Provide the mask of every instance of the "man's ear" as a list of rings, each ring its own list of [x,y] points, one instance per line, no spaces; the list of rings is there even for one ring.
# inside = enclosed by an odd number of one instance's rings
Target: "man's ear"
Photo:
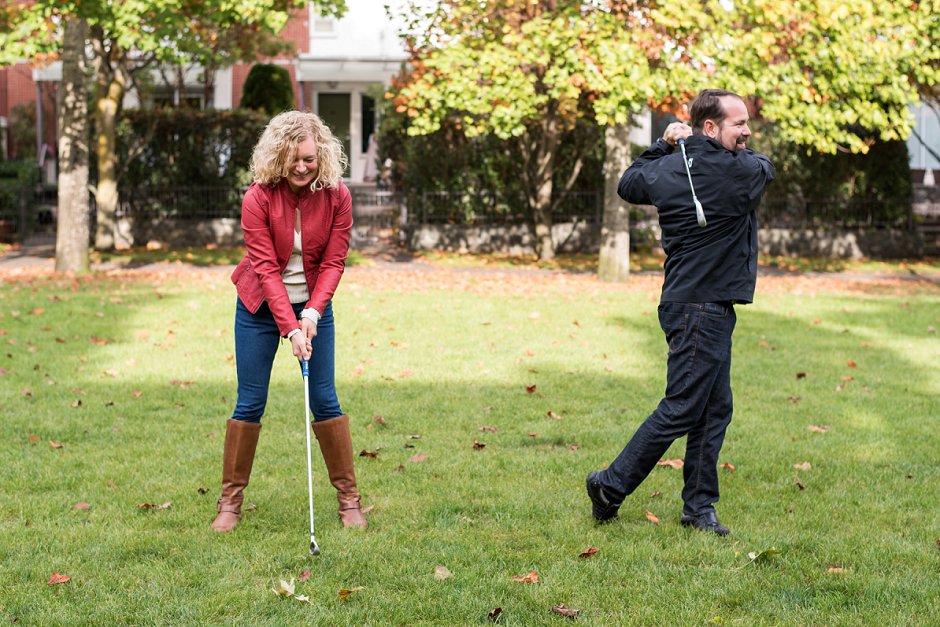
[[[709,119],[704,121],[703,128],[703,133],[707,136],[713,139],[717,136],[718,126],[713,120]]]

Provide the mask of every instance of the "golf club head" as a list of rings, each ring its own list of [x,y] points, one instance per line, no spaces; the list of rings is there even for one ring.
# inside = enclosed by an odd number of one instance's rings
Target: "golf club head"
[[[694,202],[697,222],[699,227],[704,228],[706,227],[706,221],[702,205],[698,199],[694,198]]]
[[[312,540],[310,544],[310,554],[315,556],[320,554],[320,550],[318,545],[315,540]]]

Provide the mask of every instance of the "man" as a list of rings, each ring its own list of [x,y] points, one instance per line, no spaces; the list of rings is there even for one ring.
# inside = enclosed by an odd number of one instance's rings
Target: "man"
[[[733,305],[752,303],[757,271],[757,205],[776,172],[769,159],[746,148],[750,135],[747,106],[737,94],[710,88],[699,93],[690,106],[690,125],[670,123],[663,136],[624,172],[617,192],[627,202],[657,206],[666,260],[664,282],[658,315],[668,346],[666,395],[607,469],[587,475],[587,489],[595,519],[602,522],[615,517],[624,498],[638,488],[676,438],[688,435],[684,468],[682,525],[724,536],[730,531],[718,521],[713,504],[719,500],[717,460],[732,413],[731,368],[731,339],[736,319]],[[685,141],[690,175],[706,216],[707,227],[698,227],[686,165],[676,143]]]

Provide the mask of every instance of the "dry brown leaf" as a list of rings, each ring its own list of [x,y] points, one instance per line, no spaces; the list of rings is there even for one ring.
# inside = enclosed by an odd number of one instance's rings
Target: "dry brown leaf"
[[[831,567],[827,569],[826,573],[829,574],[839,574],[847,572],[846,568],[840,567]]]
[[[576,609],[567,607],[563,604],[559,604],[552,607],[551,611],[559,614],[566,617],[574,619],[579,615],[580,611]]]
[[[851,368],[856,368],[857,366],[856,362],[852,361],[854,360],[849,359],[848,361],[847,359],[847,366]]]
[[[496,427],[484,425],[479,428],[480,431],[486,432],[490,432],[495,433],[499,431]]]
[[[802,379],[806,378],[807,374],[806,372],[802,372],[802,371],[796,373],[796,379]]]
[[[479,442],[477,438],[474,438],[473,447],[474,450],[481,450],[485,448],[487,444]]]
[[[137,508],[142,509],[163,510],[168,509],[172,506],[172,502],[166,502],[161,504],[143,503],[139,504]]]
[[[303,583],[309,579],[311,575],[311,570],[307,569],[300,574],[298,578],[299,582]]]
[[[70,407],[76,408],[81,406],[83,404],[82,403],[81,399],[76,399],[76,400],[71,403],[70,402]]]
[[[828,426],[809,425],[808,430],[812,432],[825,433],[831,428]]]
[[[684,465],[684,460],[678,459],[662,459],[657,462],[657,465],[662,466],[668,466],[674,469],[682,469]]]
[[[562,418],[561,416],[557,414],[553,411],[549,410],[547,413],[547,416],[552,419],[557,420],[561,420]]]
[[[428,458],[428,456],[424,454],[417,454],[409,458],[409,461],[413,463],[418,463],[426,461]]]
[[[360,457],[374,458],[378,458],[378,453],[379,452],[375,451],[362,450],[359,454]]]
[[[807,471],[811,469],[813,467],[812,466],[808,461],[804,461],[804,462],[792,465],[797,470],[803,471]]]
[[[362,509],[361,512],[363,515],[369,513],[374,510],[375,506],[376,505],[370,505]]]
[[[598,553],[599,549],[595,547],[590,547],[581,553],[577,556],[581,558],[586,558],[594,555]]]
[[[75,503],[73,507],[77,510],[90,510],[91,506],[86,502],[81,501],[76,503]]]
[[[513,581],[521,583],[538,583],[538,575],[537,571],[531,571],[525,575],[521,575],[513,576]]]
[[[413,374],[413,370],[409,369],[405,369],[405,370],[399,372],[397,376],[400,378],[404,378],[411,377]]]
[[[347,589],[343,589],[339,590],[338,594],[341,600],[346,601],[353,594],[360,591],[366,588],[363,586],[358,586],[353,588]]]
[[[33,443],[33,444],[37,443],[40,439],[38,436],[31,434],[28,437],[29,441]]]
[[[730,463],[726,462],[721,464],[720,463],[720,468],[726,469],[730,472],[734,472],[735,470],[735,466]]]
[[[655,498],[660,496],[663,494],[662,491],[657,490],[651,493],[650,498]]]
[[[801,491],[805,489],[805,484],[804,484],[798,479],[794,480],[794,485]]]
[[[534,394],[537,390],[537,385],[535,384],[530,384],[532,385],[527,385],[526,384],[525,389],[528,394]]]
[[[52,448],[57,449],[62,449],[64,445],[60,443],[57,443],[51,440],[49,440],[49,444]]]
[[[499,619],[503,611],[501,607],[498,607],[488,612],[487,617],[490,621],[495,622]]]
[[[653,513],[649,510],[645,508],[644,513],[647,519],[654,524],[657,525],[661,524],[660,519]]]
[[[364,371],[364,367],[360,364],[356,366],[355,366],[352,372],[352,376],[357,377],[362,375]]]
[[[47,583],[51,586],[59,584],[66,583],[70,581],[70,577],[54,572],[51,575]]]
[[[435,567],[434,576],[435,580],[443,580],[452,577],[453,575],[446,566],[439,565]]]
[[[134,391],[131,393],[133,397],[140,397],[142,394],[142,392],[140,391]]]
[[[383,426],[387,425],[387,421],[384,417],[380,415],[376,415],[373,419],[376,423]]]

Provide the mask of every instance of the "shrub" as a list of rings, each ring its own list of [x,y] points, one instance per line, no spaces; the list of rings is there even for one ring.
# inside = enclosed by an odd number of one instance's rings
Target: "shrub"
[[[295,105],[293,87],[288,70],[281,66],[270,64],[256,64],[250,70],[243,88],[240,107],[263,112],[269,117],[285,111],[294,109]]]

